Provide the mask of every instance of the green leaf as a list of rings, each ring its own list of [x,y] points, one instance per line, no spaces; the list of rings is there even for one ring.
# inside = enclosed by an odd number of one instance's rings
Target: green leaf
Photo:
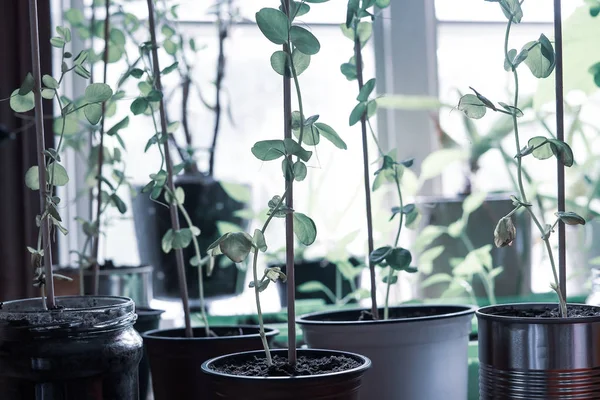
[[[452,148],[450,149],[442,149],[429,154],[423,161],[421,165],[421,174],[419,178],[420,182],[430,179],[439,175],[446,169],[449,164],[460,161],[464,161],[469,157],[466,151],[462,149],[456,149]]]
[[[369,258],[370,262],[377,265],[384,261],[387,256],[392,250],[393,249],[389,246],[385,246],[374,250],[374,251],[370,253]]]
[[[358,12],[360,4],[360,0],[349,0],[347,9],[346,26],[348,28],[350,28],[354,19],[354,18]]]
[[[111,200],[121,214],[125,214],[127,211],[127,207],[126,205],[120,197],[116,194],[112,194],[110,197]]]
[[[35,108],[35,102],[34,93],[31,91],[27,93],[27,94],[23,96],[19,95],[19,89],[15,89],[12,93],[10,99],[10,106],[13,111],[20,113],[27,112]]]
[[[176,62],[163,69],[161,72],[162,75],[166,75],[172,72],[178,68],[178,62]]]
[[[395,274],[393,274],[390,279],[389,275],[384,275],[382,279],[383,282],[387,284],[389,282],[390,285],[393,285],[397,283],[398,281],[398,276]]]
[[[421,270],[424,274],[430,274],[433,269],[433,262],[444,252],[445,248],[442,244],[428,249],[422,253],[419,257],[419,266]]]
[[[263,35],[269,40],[275,44],[281,45],[287,42],[289,31],[288,19],[286,15],[277,9],[269,8],[264,8],[256,13],[256,22]]]
[[[520,23],[523,16],[523,14],[519,0],[485,0],[488,1],[493,1],[499,3],[503,12],[507,19],[511,20],[515,23]]]
[[[265,161],[269,161],[277,159],[285,155],[286,153],[286,149],[282,140],[263,140],[255,143],[251,150],[253,155],[260,160]]]
[[[463,202],[462,206],[463,210],[463,214],[469,215],[479,208],[484,202],[488,194],[484,192],[474,192],[466,198]]]
[[[46,99],[50,100],[54,98],[56,92],[52,89],[43,88],[41,94],[44,99]]]
[[[568,225],[585,225],[586,223],[585,219],[574,212],[569,212],[564,211],[560,212],[556,212],[555,215],[564,223]]]
[[[511,49],[508,53],[508,57],[505,57],[504,64],[504,69],[507,71],[511,71],[514,65],[514,60],[517,55],[517,50],[515,49]]]
[[[144,72],[142,69],[138,68],[134,68],[129,71],[130,75],[137,79],[141,78],[143,76]]]
[[[503,102],[499,102],[497,103],[505,109],[505,110],[514,115],[517,117],[521,117],[524,115],[522,111],[519,109],[513,106],[507,104]]]
[[[85,91],[84,98],[88,103],[92,103],[103,102],[108,100],[112,97],[113,92],[109,85],[102,83],[94,83],[86,87]]]
[[[53,162],[48,165],[47,170],[47,177],[48,183],[57,186],[65,186],[69,182],[69,178],[66,170],[60,163]]]
[[[349,125],[352,126],[359,122],[362,118],[367,110],[367,103],[365,102],[359,102],[353,110],[350,115],[349,121]]]
[[[392,0],[376,0],[375,3],[377,7],[383,9],[383,8],[387,8],[390,5],[391,1]]]
[[[357,76],[356,65],[351,63],[345,63],[341,65],[340,69],[343,75],[350,81],[357,79]]]
[[[310,6],[303,1],[304,2],[296,1],[292,1],[291,3],[290,16],[294,18],[297,17],[305,15],[310,11]],[[280,6],[279,9],[281,11],[285,14],[285,10],[284,12],[283,6]]]
[[[230,182],[220,181],[219,184],[229,197],[236,201],[240,203],[246,204],[250,203],[251,199],[251,193],[249,187],[245,185]]]
[[[451,237],[456,238],[460,237],[460,236],[463,232],[466,226],[464,219],[460,219],[448,225],[447,232]]]
[[[293,213],[294,227],[294,232],[299,241],[304,245],[307,246],[311,245],[316,239],[317,233],[317,229],[315,224],[313,220],[309,217],[301,213],[295,212]]]
[[[120,121],[107,131],[106,133],[108,136],[112,136],[116,134],[119,130],[126,128],[129,124],[129,117],[127,116],[122,120]]]
[[[318,131],[321,136],[328,140],[335,146],[340,149],[346,150],[347,146],[346,144],[337,133],[335,130],[328,125],[323,123],[318,122],[313,125]]]
[[[272,54],[271,59],[271,67],[279,74],[283,76],[285,72],[287,77],[293,77],[292,72],[289,66],[287,55],[284,51],[277,51]],[[293,64],[296,71],[297,76],[299,76],[310,66],[311,57],[295,49],[292,55]]]
[[[329,294],[331,293],[331,290],[326,286],[322,283],[318,281],[309,281],[302,284],[297,287],[298,292],[303,293],[310,293],[321,292]]]
[[[297,26],[292,26],[290,30],[290,38],[292,42],[297,49],[304,54],[309,55],[314,55],[318,53],[320,49],[320,44],[318,40],[311,32],[304,28]]]
[[[546,36],[542,34],[537,42],[529,42],[523,47],[528,50],[528,55],[525,61],[525,63],[529,68],[534,76],[538,78],[547,78],[553,72],[555,65],[555,54],[552,45]]]
[[[149,101],[144,97],[137,97],[132,103],[130,107],[131,112],[135,115],[143,114],[145,112],[149,105]]]
[[[81,65],[76,65],[74,71],[75,73],[85,79],[89,79],[91,77],[91,73],[84,67]]]
[[[364,84],[357,98],[358,102],[364,102],[368,100],[375,87],[376,81],[377,80],[373,78]]]
[[[73,60],[74,65],[82,65],[87,59],[89,55],[89,50],[83,50],[79,52],[79,53]]]
[[[297,181],[302,181],[306,178],[307,172],[307,168],[305,164],[301,161],[296,161],[293,165],[293,169],[294,179]]]
[[[405,270],[409,267],[412,260],[412,256],[409,250],[402,248],[394,248],[386,255],[385,260],[389,266],[393,269],[398,271]]]
[[[468,94],[461,97],[459,101],[458,108],[461,111],[469,118],[475,119],[479,119],[483,117],[486,113],[486,106],[483,101],[478,98],[478,96],[472,94]]]
[[[224,239],[219,244],[220,251],[232,261],[238,263],[246,259],[253,246],[253,240],[251,236],[244,232],[231,232],[224,236]]]
[[[49,75],[43,75],[42,79],[42,83],[48,88],[53,89],[55,89],[59,88],[58,80],[57,82],[56,79]]]
[[[63,38],[59,37],[53,37],[50,39],[50,43],[53,47],[62,48],[63,48],[65,44],[65,40]]]
[[[302,161],[307,162],[309,161],[312,155],[312,151],[308,151],[301,147],[301,145],[293,139],[289,138],[284,138],[284,147],[287,154],[294,155],[300,158]]]
[[[161,241],[161,246],[164,253],[169,253],[173,247],[173,230],[169,229],[164,235]]]
[[[172,245],[173,249],[183,249],[188,247],[192,240],[193,235],[190,229],[184,228],[174,232],[173,236]]]
[[[161,100],[163,96],[161,91],[155,90],[151,90],[146,97],[148,101],[153,102],[157,102]]]
[[[446,233],[446,228],[441,226],[432,225],[428,225],[420,232],[416,239],[413,247],[416,252],[421,252],[431,244],[443,234]]]
[[[571,148],[567,143],[554,139],[548,139],[542,136],[537,136],[532,138],[528,142],[528,147],[533,148],[532,154],[536,158],[540,160],[548,159],[554,155],[561,163],[570,168],[574,162],[574,156]]]
[[[25,180],[26,186],[32,190],[39,190],[40,187],[39,182],[39,170],[38,166],[32,166],[27,171],[25,176]]]
[[[176,54],[178,49],[178,45],[173,41],[170,39],[165,39],[163,43],[163,47],[167,54],[171,55],[175,55]]]
[[[95,125],[99,122],[102,116],[102,107],[100,104],[96,103],[90,103],[85,106],[83,112],[84,110],[84,115],[85,115],[90,124]]]
[[[33,76],[29,71],[21,85],[19,90],[18,93],[20,96],[24,96],[31,92],[33,89],[35,84]]]
[[[267,245],[264,236],[263,232],[259,229],[255,229],[254,234],[252,241],[254,245],[259,251],[263,252],[267,251]]]

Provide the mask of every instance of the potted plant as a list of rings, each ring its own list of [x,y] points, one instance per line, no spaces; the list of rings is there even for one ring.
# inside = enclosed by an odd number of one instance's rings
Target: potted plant
[[[198,239],[199,247],[204,250],[223,233],[219,227],[224,223],[245,229],[249,223],[245,213],[250,201],[250,187],[244,184],[225,181],[218,176],[217,147],[223,144],[221,137],[226,117],[230,115],[231,100],[227,98],[226,82],[227,60],[227,45],[232,27],[241,17],[235,0],[215,0],[209,11],[215,18],[218,42],[218,53],[214,70],[214,99],[208,99],[204,93],[203,85],[197,80],[197,60],[201,47],[194,38],[185,34],[179,26],[178,6],[157,2],[157,28],[161,35],[161,46],[173,65],[177,65],[172,73],[177,74],[178,84],[174,89],[165,91],[167,105],[176,102],[181,113],[180,122],[174,119],[169,107],[165,108],[169,131],[169,142],[181,161],[181,173],[176,174],[175,187],[181,187],[186,193],[186,207],[192,221],[203,233]],[[178,296],[175,255],[158,250],[163,232],[170,226],[168,210],[146,196],[135,196],[132,201],[137,241],[142,262],[160,268],[155,284],[156,297],[167,298]],[[224,257],[219,257],[211,274],[204,274],[204,296],[208,299],[236,295],[242,292],[247,270],[230,262]],[[212,113],[213,123],[195,125],[190,120],[190,115],[194,112],[193,101],[200,101]],[[198,268],[188,264],[185,272],[190,278],[189,292],[194,300],[198,298]],[[200,147],[201,136],[211,136],[208,147]],[[193,249],[185,249],[184,258],[193,258]],[[136,76],[141,72],[140,66],[136,65],[132,71]],[[192,307],[200,306],[192,299]]]
[[[390,288],[398,281],[401,271],[412,273],[418,271],[412,264],[412,253],[399,245],[400,235],[404,226],[409,225],[417,219],[417,210],[414,204],[405,203],[402,190],[402,175],[412,164],[412,160],[396,161],[396,149],[386,153],[378,143],[369,121],[376,111],[378,102],[371,95],[376,85],[375,78],[364,83],[362,49],[370,37],[373,25],[362,18],[373,18],[372,7],[384,8],[390,5],[390,1],[351,0],[348,5],[347,19],[341,30],[353,41],[354,53],[349,62],[342,65],[341,70],[348,79],[358,81],[359,93],[357,99],[358,103],[351,113],[349,121],[350,125],[360,123],[362,129],[367,213],[367,230],[369,239],[371,283],[371,310],[360,309],[304,315],[297,321],[304,333],[304,338],[309,347],[328,348],[350,351],[365,355],[373,361],[373,367],[365,376],[362,389],[363,397],[382,399],[414,399],[467,398],[467,348],[472,316],[474,309],[468,306],[438,305],[414,305],[391,308],[389,301]],[[393,184],[398,203],[392,210],[392,219],[397,218],[398,228],[392,244],[374,249],[370,200],[369,165],[367,143],[369,130],[378,148],[380,168],[376,171],[372,189],[378,189],[385,181]],[[377,307],[376,279],[375,266],[382,266],[386,288],[384,308]]]
[[[166,254],[174,250],[177,262],[177,270],[180,294],[183,306],[185,327],[180,329],[154,330],[143,333],[145,346],[150,364],[155,399],[190,398],[201,397],[205,391],[206,381],[200,371],[201,362],[212,357],[234,351],[254,350],[260,348],[261,342],[257,326],[209,326],[204,304],[203,287],[203,269],[211,269],[214,265],[213,257],[202,255],[197,237],[201,234],[200,229],[194,225],[185,205],[186,193],[182,187],[175,187],[174,180],[177,171],[184,169],[182,164],[174,165],[168,142],[168,123],[166,117],[161,77],[177,68],[176,63],[162,69],[159,63],[154,4],[153,0],[147,0],[150,40],[140,44],[140,54],[145,60],[145,69],[136,74],[145,84],[139,85],[143,90],[131,104],[130,108],[134,115],[149,114],[155,124],[156,130],[148,143],[158,147],[162,156],[160,170],[150,176],[151,180],[143,191],[150,193],[150,198],[169,210],[171,226],[163,235],[161,241],[161,248]],[[186,264],[200,269],[198,278],[200,313],[203,323],[201,327],[193,328],[191,324],[187,279],[186,274]],[[278,332],[270,328],[265,334],[264,340],[271,340]],[[193,249],[193,256],[186,259],[183,250],[189,246]],[[179,215],[183,216],[185,227],[180,227]]]
[[[356,354],[327,350],[296,350],[295,307],[294,233],[301,244],[310,245],[315,241],[317,232],[316,225],[310,217],[295,210],[293,200],[293,181],[303,181],[307,174],[307,164],[313,153],[303,147],[314,143],[317,135],[325,137],[340,148],[343,141],[330,126],[317,123],[318,115],[306,116],[298,76],[309,66],[311,57],[320,51],[320,42],[310,31],[296,24],[296,18],[309,12],[313,4],[323,0],[308,0],[304,2],[294,2],[287,0],[281,2],[280,9],[264,8],[257,12],[256,21],[260,30],[268,40],[284,47],[271,55],[271,66],[284,78],[284,138],[259,141],[252,148],[252,153],[261,161],[281,160],[285,186],[281,195],[274,196],[269,203],[269,216],[260,230],[256,228],[252,236],[245,232],[233,232],[220,237],[210,248],[211,255],[224,254],[235,262],[252,256],[253,280],[250,284],[254,289],[264,351],[237,353],[215,358],[204,363],[202,367],[210,379],[209,394],[215,397],[226,399],[296,399],[300,398],[323,399],[357,399],[362,375],[371,363],[367,358]],[[264,338],[264,326],[259,293],[264,291],[272,281],[288,280],[288,349],[272,351]],[[285,218],[287,276],[277,267],[266,268],[261,278],[258,272],[258,254],[268,249],[265,234],[273,218]],[[299,109],[299,113],[292,113],[292,79],[295,87]],[[300,127],[296,141],[292,136],[293,127],[296,123]]]
[[[515,87],[514,100],[510,103],[495,103],[476,92],[461,98],[458,108],[471,118],[482,118],[488,109],[510,115],[513,120],[517,167],[516,178],[519,183],[519,195],[512,198],[514,209],[499,221],[494,232],[494,241],[497,247],[509,246],[517,235],[511,218],[517,210],[523,208],[534,222],[545,245],[554,280],[551,286],[558,296],[558,304],[514,304],[485,307],[477,311],[479,331],[480,398],[533,398],[556,399],[568,397],[594,398],[600,387],[587,377],[600,367],[598,361],[588,355],[597,352],[600,307],[566,303],[566,272],[565,225],[583,225],[586,221],[576,213],[565,211],[565,190],[564,167],[574,165],[573,151],[564,140],[563,56],[560,0],[554,1],[555,23],[555,47],[543,33],[537,40],[524,44],[520,51],[510,47],[510,29],[524,17],[518,0],[499,0],[499,4],[508,21],[504,44],[505,69],[513,76]],[[519,106],[519,66],[526,65],[536,78],[548,78],[554,71],[556,80],[556,139],[537,135],[524,144],[519,132],[518,118],[522,115]],[[522,176],[522,164],[530,154],[537,159],[557,158],[558,204],[555,222],[543,226],[529,203]],[[559,259],[557,269],[550,238],[558,227]]]
[[[51,44],[61,50],[61,73],[58,79],[48,74],[42,75],[40,69],[40,51],[36,0],[29,3],[33,73],[28,73],[22,85],[10,95],[10,106],[16,112],[25,112],[35,109],[37,165],[30,168],[25,177],[25,183],[30,189],[39,191],[41,212],[37,219],[39,230],[37,244],[27,249],[31,255],[31,266],[34,270],[34,285],[40,288],[41,297],[7,302],[0,305],[0,391],[6,399],[31,399],[43,397],[62,398],[87,395],[134,400],[138,398],[138,364],[142,355],[142,341],[132,326],[135,320],[134,303],[128,298],[104,296],[75,296],[55,297],[54,278],[69,279],[53,272],[52,267],[51,240],[57,231],[67,234],[63,226],[58,205],[61,199],[54,192],[56,187],[68,183],[68,175],[61,162],[60,151],[64,134],[64,124],[56,148],[45,148],[43,128],[43,98],[57,100],[62,119],[82,108],[94,119],[95,123],[99,122],[102,105],[113,96],[112,88],[102,83],[91,84],[86,87],[84,100],[78,105],[59,94],[64,76],[74,70],[87,71],[84,64],[88,51],[83,51],[75,57],[64,48],[71,41],[71,30],[65,27],[56,27],[58,35],[50,39]]]

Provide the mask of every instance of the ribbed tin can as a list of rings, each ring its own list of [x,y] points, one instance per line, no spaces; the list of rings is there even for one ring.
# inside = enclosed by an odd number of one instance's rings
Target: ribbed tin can
[[[516,310],[544,310],[556,308],[556,304],[514,304],[485,307],[477,311],[480,368],[479,373],[480,400],[541,399],[547,400],[556,399],[566,400],[587,399],[600,399],[600,316],[565,318],[518,317],[507,315]],[[600,311],[600,307],[587,306],[594,310]],[[568,306],[583,306],[572,304]]]

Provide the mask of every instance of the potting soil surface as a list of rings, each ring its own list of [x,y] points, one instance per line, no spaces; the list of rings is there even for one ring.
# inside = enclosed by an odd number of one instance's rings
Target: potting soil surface
[[[534,309],[523,309],[506,306],[500,306],[492,312],[491,315],[531,318],[560,318],[560,313],[558,307],[549,307]],[[600,309],[597,307],[582,305],[581,306],[569,305],[567,309],[567,318],[579,318],[600,316]]]
[[[282,357],[275,355],[273,358],[273,365],[269,368],[265,357],[255,357],[254,360],[247,360],[240,364],[228,364],[216,365],[213,367],[215,371],[230,375],[262,377],[289,376],[298,376],[317,375],[345,371],[359,367],[363,364],[352,358],[344,356],[329,356],[313,357],[299,356],[295,367],[288,364],[287,357]]]

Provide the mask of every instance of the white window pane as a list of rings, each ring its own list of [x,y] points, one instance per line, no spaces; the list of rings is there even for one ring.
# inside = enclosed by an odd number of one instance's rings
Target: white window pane
[[[498,3],[481,0],[435,0],[436,14],[437,19],[441,21],[500,21],[505,22],[506,18],[502,12]],[[522,6],[524,15],[523,22],[549,22],[553,21],[553,0],[526,0]],[[565,16],[570,14],[579,6],[583,4],[583,0],[566,0],[562,2],[563,13]]]

